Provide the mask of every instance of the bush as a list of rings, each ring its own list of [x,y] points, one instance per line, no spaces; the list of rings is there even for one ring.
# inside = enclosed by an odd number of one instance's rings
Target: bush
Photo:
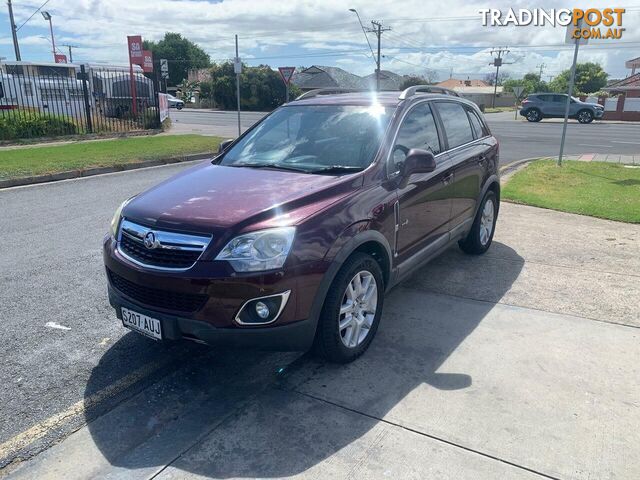
[[[75,123],[65,117],[57,116],[42,116],[31,114],[24,116],[20,113],[16,111],[13,115],[0,118],[0,139],[7,140],[27,138],[50,137],[78,134],[78,129]]]

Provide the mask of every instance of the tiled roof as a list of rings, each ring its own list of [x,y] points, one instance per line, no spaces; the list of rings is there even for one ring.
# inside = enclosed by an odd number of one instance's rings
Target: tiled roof
[[[635,87],[640,88],[640,73],[635,74],[624,79],[613,82],[606,87],[605,90],[609,90],[618,88],[623,87],[629,88],[630,87]]]
[[[328,88],[332,87],[353,89],[366,88],[366,85],[362,78],[346,71],[338,67],[320,66],[313,66],[300,72],[296,72],[293,76],[292,80],[293,84],[303,89]]]

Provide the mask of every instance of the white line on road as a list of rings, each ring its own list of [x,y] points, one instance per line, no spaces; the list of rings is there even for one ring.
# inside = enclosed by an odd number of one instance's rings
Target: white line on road
[[[610,146],[598,144],[578,144],[578,146],[585,146],[603,148],[613,148],[613,146]]]
[[[640,145],[640,143],[638,142],[621,141],[613,140],[612,143],[620,143],[627,144]]]

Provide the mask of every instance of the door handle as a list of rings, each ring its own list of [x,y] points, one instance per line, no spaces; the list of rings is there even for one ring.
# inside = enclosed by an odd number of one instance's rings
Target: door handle
[[[480,164],[484,164],[484,163],[487,159],[488,158],[484,155],[480,155],[478,158],[478,163]]]
[[[444,185],[448,185],[452,182],[454,175],[455,174],[451,173],[443,178],[442,177],[442,182]]]

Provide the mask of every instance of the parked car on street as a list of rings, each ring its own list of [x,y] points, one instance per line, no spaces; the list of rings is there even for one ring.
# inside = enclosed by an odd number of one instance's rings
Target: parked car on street
[[[285,350],[306,350],[312,348],[327,360],[342,363],[354,360],[368,348],[376,333],[383,308],[384,293],[455,242],[466,254],[482,254],[490,247],[499,210],[498,145],[476,104],[449,94],[424,93],[429,87],[413,86],[402,92],[363,92],[323,95],[321,91],[280,107],[235,140],[223,141],[218,155],[124,202],[115,214],[103,243],[110,303],[125,326],[156,340],[187,340],[214,345]]]
[[[167,94],[168,98],[169,109],[170,108],[175,108],[179,110],[181,110],[184,106],[184,102],[176,97],[170,94]]]
[[[545,118],[564,118],[566,108],[567,94],[545,93],[536,93],[527,96],[523,101],[521,106],[520,115],[525,117],[530,122],[538,122]],[[574,97],[570,97],[569,118],[576,119],[581,123],[590,123],[595,119],[601,119],[604,114],[604,106],[596,103],[591,103],[583,102]]]

